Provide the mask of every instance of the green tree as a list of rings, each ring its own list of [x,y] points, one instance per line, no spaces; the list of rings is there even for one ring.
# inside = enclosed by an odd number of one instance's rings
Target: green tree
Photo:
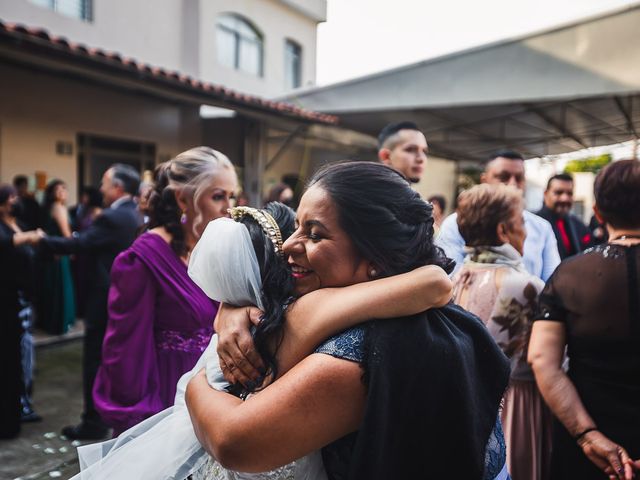
[[[597,173],[605,166],[611,162],[613,157],[608,153],[602,155],[569,161],[564,169],[564,173],[590,172]]]

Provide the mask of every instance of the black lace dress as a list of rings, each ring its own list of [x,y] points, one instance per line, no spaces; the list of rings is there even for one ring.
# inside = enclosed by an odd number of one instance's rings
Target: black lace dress
[[[634,460],[640,457],[640,246],[624,246],[612,244],[602,244],[563,262],[548,281],[540,297],[540,312],[537,320],[562,321],[566,328],[569,363],[568,375],[575,386],[585,407],[602,433],[625,448]],[[552,462],[552,478],[603,479],[606,475],[589,461],[563,426],[558,421],[554,434],[554,450]]]

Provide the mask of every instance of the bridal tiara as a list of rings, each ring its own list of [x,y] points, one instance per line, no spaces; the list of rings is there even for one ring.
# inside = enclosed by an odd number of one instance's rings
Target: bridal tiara
[[[273,243],[275,252],[281,257],[284,258],[283,244],[282,236],[278,225],[274,218],[267,211],[245,206],[241,206],[228,209],[228,212],[233,220],[236,221],[240,220],[244,216],[249,215],[257,222],[264,232],[270,239]]]

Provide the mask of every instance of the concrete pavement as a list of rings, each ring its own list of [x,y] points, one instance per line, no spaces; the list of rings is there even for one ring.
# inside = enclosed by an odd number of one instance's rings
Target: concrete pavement
[[[0,479],[40,480],[53,478],[68,479],[79,471],[76,450],[77,442],[72,442],[60,435],[61,428],[66,425],[79,423],[82,407],[82,388],[81,371],[82,343],[78,338],[69,341],[38,347],[36,351],[36,368],[34,386],[34,408],[43,418],[43,422],[23,424],[20,436],[12,440],[0,440]]]

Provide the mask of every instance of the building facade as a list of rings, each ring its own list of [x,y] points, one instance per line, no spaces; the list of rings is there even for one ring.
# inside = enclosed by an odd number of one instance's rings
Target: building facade
[[[239,170],[241,183],[255,205],[260,203],[265,191],[285,175],[298,175],[302,162],[301,156],[326,136],[337,136],[336,118],[308,111],[283,103],[264,99],[315,82],[316,27],[326,14],[326,0],[156,0],[147,3],[140,0],[8,0],[0,4],[0,182],[10,182],[15,174],[28,174],[33,188],[42,189],[45,182],[59,177],[68,183],[72,203],[81,186],[97,184],[104,169],[113,162],[131,163],[142,172],[188,148],[204,144],[227,153]],[[214,118],[201,117],[202,105],[225,109],[230,114]]]
[[[315,81],[317,24],[326,20],[326,0],[155,0],[151,2],[140,0],[4,0],[0,5],[0,19],[6,22],[21,23],[46,29],[52,34],[66,37],[76,42],[123,54],[150,64],[177,71],[198,79],[227,86],[243,92],[272,98],[294,88],[313,85]]]

